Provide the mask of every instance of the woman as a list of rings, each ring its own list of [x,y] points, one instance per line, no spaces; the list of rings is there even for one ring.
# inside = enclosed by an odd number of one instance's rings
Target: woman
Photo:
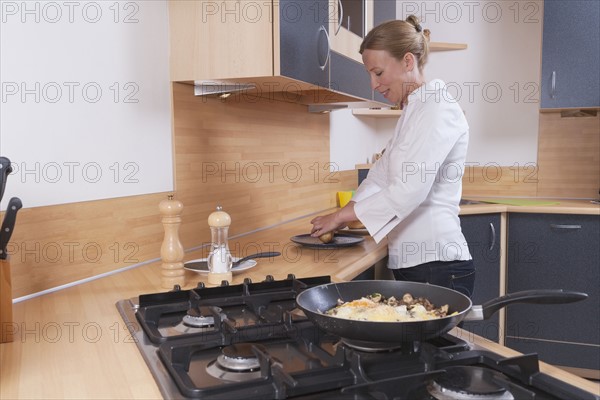
[[[473,291],[475,271],[465,239],[461,231],[458,214],[462,188],[462,178],[468,143],[468,125],[462,111],[446,90],[444,82],[437,80],[426,82],[423,69],[427,60],[429,31],[423,30],[417,18],[411,15],[404,21],[389,21],[374,28],[365,38],[360,49],[364,64],[370,76],[372,87],[393,103],[399,104],[403,112],[382,157],[376,162],[350,202],[337,212],[312,219],[312,236],[318,236],[344,227],[351,221],[360,220],[378,243],[387,235],[389,255],[388,265],[397,280],[425,282],[451,288],[471,297]]]

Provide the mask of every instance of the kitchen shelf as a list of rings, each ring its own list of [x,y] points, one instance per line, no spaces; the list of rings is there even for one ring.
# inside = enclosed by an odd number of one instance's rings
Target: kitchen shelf
[[[443,51],[462,50],[467,49],[467,44],[458,43],[438,42],[430,42],[429,45],[429,50],[432,51]]]
[[[365,116],[381,118],[399,118],[403,110],[381,109],[353,109],[352,112],[354,116]]]
[[[373,163],[368,163],[366,164],[357,164],[355,165],[355,169],[370,169],[373,165]]]

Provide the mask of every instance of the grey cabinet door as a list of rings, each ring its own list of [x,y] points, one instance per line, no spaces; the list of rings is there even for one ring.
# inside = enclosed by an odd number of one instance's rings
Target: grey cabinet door
[[[377,26],[383,22],[396,19],[396,0],[377,0],[374,4],[374,22],[373,26]],[[384,104],[388,104],[393,105],[378,92],[374,91],[373,94],[373,100],[380,102]]]
[[[278,4],[280,17],[280,69],[282,75],[315,85],[315,90],[329,87],[329,62],[328,57],[329,47],[327,34],[328,28],[328,5],[327,0],[296,1],[286,0],[280,0]]]
[[[375,0],[374,5],[373,26],[375,27],[383,22],[396,19],[396,0]]]
[[[490,300],[499,297],[500,289],[500,214],[460,215],[462,232],[467,242],[476,270],[474,293],[471,297],[472,303],[478,305]],[[462,325],[463,329],[498,343],[499,335],[499,318],[497,314],[487,320],[478,322],[466,322]]]
[[[523,304],[508,306],[506,313],[506,345],[522,352],[537,352],[543,361],[559,365],[590,369],[600,369],[600,216],[545,214],[510,213],[508,225],[508,253],[507,292],[535,289],[563,289],[587,293],[589,297],[582,302],[560,305],[545,305]]]
[[[582,0],[578,1],[568,0],[545,0],[544,7],[541,89],[541,108],[571,108],[600,107],[600,35],[600,0]]]
[[[331,54],[331,75],[330,88],[337,91],[367,100],[372,100],[372,92],[368,74],[363,64],[332,51]]]

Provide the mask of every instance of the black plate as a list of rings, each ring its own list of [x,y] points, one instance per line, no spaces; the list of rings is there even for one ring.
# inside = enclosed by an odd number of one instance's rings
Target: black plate
[[[290,238],[293,242],[309,248],[320,249],[332,249],[344,247],[349,247],[354,246],[364,241],[364,237],[353,235],[346,234],[336,233],[332,242],[328,243],[322,243],[318,237],[311,237],[310,234],[305,234],[297,235]]]

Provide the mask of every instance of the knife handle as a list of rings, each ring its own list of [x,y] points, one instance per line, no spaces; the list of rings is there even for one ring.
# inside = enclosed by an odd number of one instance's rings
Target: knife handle
[[[10,200],[6,210],[0,231],[0,259],[4,260],[7,258],[6,249],[8,243],[12,235],[16,221],[17,212],[22,208],[22,203],[20,199],[16,197],[10,198]]]
[[[11,163],[9,159],[5,157],[0,157],[0,201],[2,200],[5,188],[7,177],[12,171]]]

